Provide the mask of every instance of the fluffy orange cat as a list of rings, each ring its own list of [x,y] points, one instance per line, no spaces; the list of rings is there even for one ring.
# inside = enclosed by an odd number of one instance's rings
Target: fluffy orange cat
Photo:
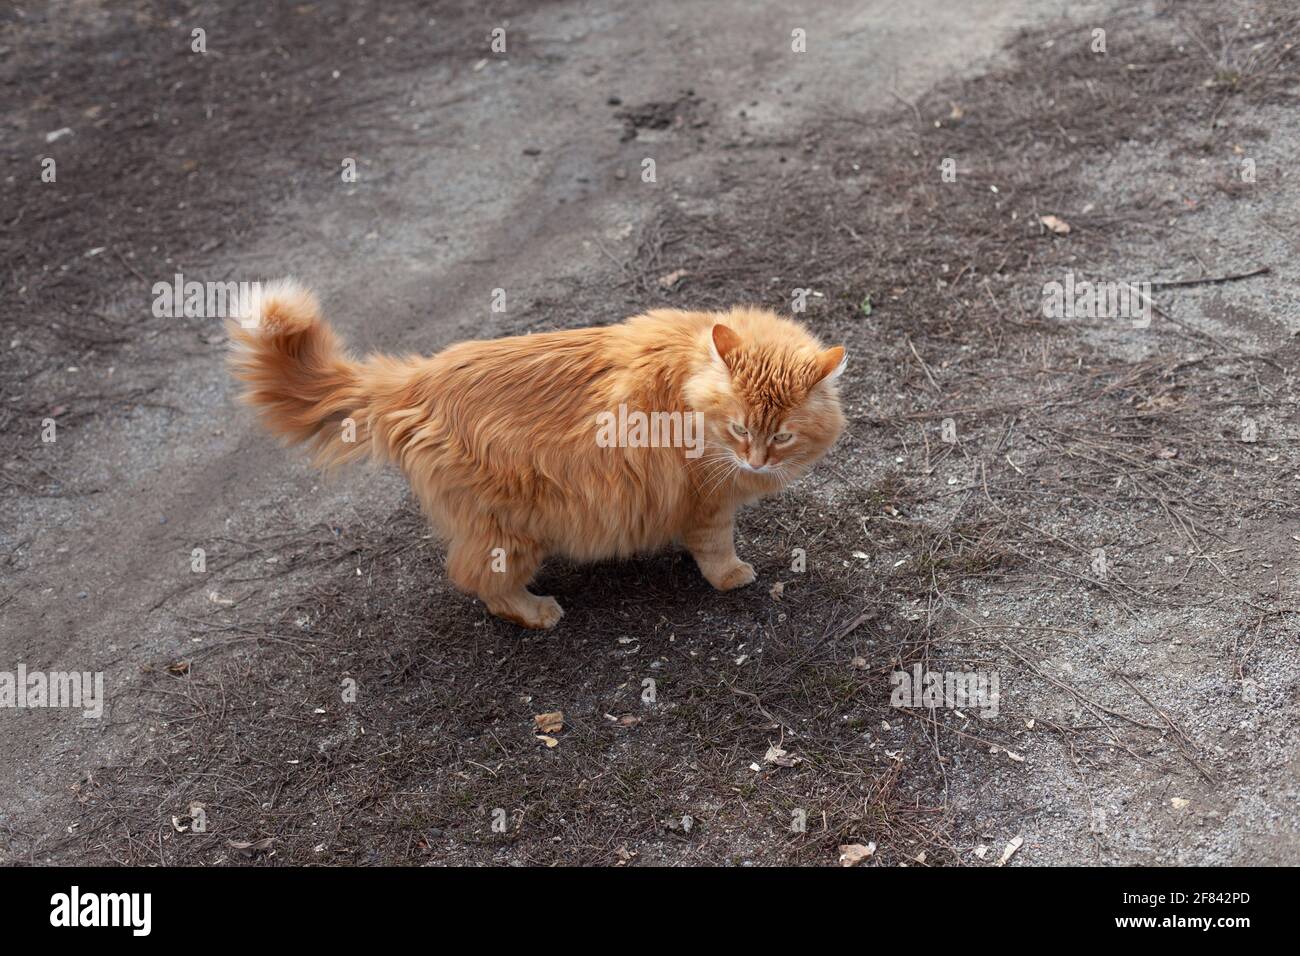
[[[647,553],[681,541],[715,589],[728,590],[752,583],[756,572],[734,551],[733,514],[739,506],[775,492],[810,469],[835,441],[844,424],[835,382],[846,361],[843,347],[824,348],[802,326],[764,310],[737,308],[721,313],[656,310],[610,326],[455,344],[431,357],[349,356],[321,314],[313,293],[288,280],[268,285],[229,327],[235,348],[231,367],[269,430],[293,442],[309,443],[322,467],[374,455],[401,467],[432,523],[448,542],[447,570],[455,586],[479,597],[493,614],[529,628],[552,628],[564,613],[555,599],[531,594],[527,586],[548,554],[589,561]]]

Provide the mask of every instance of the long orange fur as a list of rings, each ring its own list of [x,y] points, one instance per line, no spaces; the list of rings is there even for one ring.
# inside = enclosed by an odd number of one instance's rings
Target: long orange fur
[[[724,591],[751,583],[756,574],[734,549],[733,516],[738,507],[775,492],[810,469],[835,441],[844,424],[835,381],[846,359],[842,347],[825,348],[799,324],[763,310],[738,307],[723,313],[656,310],[610,326],[456,344],[431,357],[349,356],[321,314],[315,295],[289,279],[267,285],[240,320],[227,323],[233,341],[232,372],[245,383],[244,400],[257,408],[268,430],[294,443],[308,443],[323,468],[374,455],[401,467],[430,520],[448,543],[447,571],[454,585],[482,599],[491,613],[529,628],[553,627],[564,613],[553,598],[534,595],[526,587],[548,554],[591,561],[651,552],[681,541],[711,585]],[[602,447],[596,437],[601,413],[614,414],[621,404],[633,411],[703,413],[703,451],[678,447]]]

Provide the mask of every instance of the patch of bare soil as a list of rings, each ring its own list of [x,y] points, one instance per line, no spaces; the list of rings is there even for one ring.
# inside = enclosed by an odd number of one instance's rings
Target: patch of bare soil
[[[591,569],[548,565],[538,585],[568,612],[556,633],[522,634],[451,591],[413,507],[370,525],[228,540],[205,583],[231,604],[171,599],[161,608],[204,639],[191,659],[157,662],[146,698],[155,740],[144,764],[102,767],[79,785],[84,817],[76,832],[39,850],[52,858],[135,863],[838,863],[842,844],[876,844],[872,864],[991,864],[1019,837],[1014,863],[1296,861],[1294,796],[1296,444],[1294,338],[1265,316],[1250,337],[1178,308],[1180,294],[1212,282],[1226,309],[1243,284],[1292,276],[1284,262],[1218,263],[1202,272],[1188,252],[1230,207],[1259,195],[1234,175],[1233,143],[1266,144],[1278,130],[1254,124],[1262,110],[1294,111],[1299,17],[1288,5],[1188,2],[1107,22],[1107,52],[1093,52],[1091,31],[1070,23],[1019,37],[1005,68],[902,105],[890,119],[820,115],[797,135],[712,145],[732,158],[729,190],[664,207],[635,256],[553,304],[552,316],[636,311],[663,299],[697,308],[755,299],[788,312],[794,289],[808,289],[806,321],[853,357],[843,388],[852,426],[839,448],[810,479],[741,516],[740,549],[760,578],[743,593],[714,594],[680,553]],[[1103,280],[1197,282],[1154,287],[1150,327],[1117,318],[1052,319],[1043,314],[1043,287],[1071,272]],[[914,668],[999,675],[1000,708],[892,707],[890,674]],[[1136,144],[1140,150],[1122,203],[1098,187],[1099,169]],[[1124,251],[1141,242],[1175,257],[1140,273]],[[563,727],[539,735],[534,717],[558,710]]]
[[[313,167],[329,174],[368,129],[387,127],[399,105],[403,78],[432,59],[462,60],[479,47],[480,23],[463,15],[473,4],[397,2],[377,13],[351,4],[291,5],[247,1],[165,13],[162,5],[145,2],[35,7],[0,14],[0,88],[14,109],[0,115],[0,138],[11,145],[36,132],[48,142],[35,156],[7,147],[0,286],[7,307],[0,314],[0,497],[95,494],[95,489],[73,488],[33,449],[30,439],[46,417],[69,429],[96,415],[119,414],[149,404],[156,384],[94,392],[80,387],[79,365],[122,353],[163,373],[174,353],[205,344],[219,332],[207,326],[187,340],[170,317],[153,316],[152,278],[184,273],[196,262],[219,258],[223,247],[252,231],[266,206],[300,188]],[[384,74],[393,97],[375,107],[372,123],[334,124],[340,103],[355,111],[354,76]],[[310,45],[310,63],[280,47],[255,68],[228,69],[225,49],[260,47],[254,40],[272,29],[290,45]],[[118,289],[125,274],[137,279],[133,301],[106,300],[104,289]],[[392,44],[392,35],[406,31],[428,36],[422,45]],[[317,164],[303,164],[302,143],[310,142]],[[193,30],[202,30],[205,52],[195,52]],[[526,37],[516,36],[520,56],[527,56]],[[34,115],[50,128],[31,130]],[[231,275],[204,275],[219,283]]]
[[[651,102],[616,111],[615,116],[624,122],[623,141],[636,139],[641,129],[664,130],[688,124],[698,125],[702,122],[694,118],[700,102],[693,90],[688,89],[676,100],[669,102]],[[610,105],[617,106],[622,105],[622,100],[616,96],[610,98]]]

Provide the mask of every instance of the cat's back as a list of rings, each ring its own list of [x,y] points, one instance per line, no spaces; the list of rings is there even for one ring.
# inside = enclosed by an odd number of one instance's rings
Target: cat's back
[[[430,394],[420,418],[419,430],[430,513],[444,514],[482,507],[504,516],[555,551],[584,559],[630,554],[662,546],[676,526],[675,514],[685,490],[681,448],[609,446],[600,443],[600,416],[649,404],[657,411],[668,402],[654,395],[660,376],[639,367],[640,358],[655,351],[641,348],[624,324],[459,343],[430,359],[423,372]],[[661,346],[670,340],[671,320],[658,341]],[[648,390],[637,387],[636,382],[653,382]]]
[[[637,391],[639,376],[661,377],[675,369],[688,367],[696,356],[700,331],[709,327],[708,314],[671,310],[653,310],[616,324],[458,343],[432,358],[430,371],[446,392],[472,398],[518,400],[530,408],[555,410],[622,397]]]

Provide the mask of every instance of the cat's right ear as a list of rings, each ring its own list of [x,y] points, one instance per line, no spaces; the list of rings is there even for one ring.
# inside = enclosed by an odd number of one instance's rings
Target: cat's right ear
[[[835,346],[822,352],[819,357],[814,385],[823,382],[831,382],[838,378],[843,372],[847,364],[847,355],[843,346]]]
[[[721,324],[715,324],[712,329],[711,338],[713,354],[720,362],[730,368],[731,364],[729,357],[739,346],[741,342],[740,337],[728,326]]]

